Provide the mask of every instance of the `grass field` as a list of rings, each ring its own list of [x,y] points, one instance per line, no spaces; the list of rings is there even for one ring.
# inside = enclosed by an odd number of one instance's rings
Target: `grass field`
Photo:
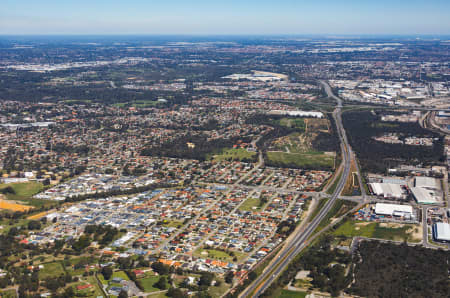
[[[32,206],[39,207],[44,205],[48,205],[55,204],[55,202],[44,200],[30,198],[35,194],[41,191],[43,187],[42,183],[32,181],[29,182],[4,184],[0,184],[0,190],[9,186],[14,189],[15,194],[7,194],[6,197],[10,200],[26,202],[27,204]]]
[[[260,208],[260,202],[261,202],[259,198],[247,198],[242,204],[239,208],[239,210],[244,211],[259,211],[265,206],[261,206]]]
[[[292,166],[300,168],[327,168],[332,169],[334,165],[334,157],[330,155],[325,154],[321,152],[316,152],[312,151],[305,153],[297,153],[275,152],[267,152],[267,157],[269,164],[279,166]]]
[[[182,226],[183,223],[181,221],[171,220],[163,220],[163,221],[162,225],[166,227],[172,227],[177,228],[181,226]]]
[[[136,100],[138,101],[129,102],[117,103],[113,104],[113,106],[118,107],[124,107],[126,106],[143,108],[146,107],[150,107],[158,105],[164,103],[160,102],[151,100]]]
[[[129,280],[129,278],[125,272],[123,271],[114,271],[112,275],[111,279],[117,278],[121,278],[125,280]]]
[[[49,263],[41,264],[45,267],[39,271],[39,276],[42,280],[43,279],[50,277],[57,277],[65,274],[65,271],[61,263],[59,262],[52,262],[54,263]]]
[[[257,153],[255,152],[250,152],[245,149],[241,148],[232,148],[228,149],[225,149],[219,154],[213,156],[214,161],[225,161],[223,160],[232,161],[230,160],[237,161],[241,161],[245,160],[252,161],[256,160]]]
[[[343,171],[341,170],[331,186],[327,189],[326,193],[329,194],[333,194],[336,189],[337,186],[342,177]]]
[[[305,120],[302,118],[283,118],[276,120],[275,123],[281,126],[287,127],[290,128],[295,128],[295,129],[300,131],[304,131],[306,126],[305,124]]]
[[[97,297],[102,296],[104,295],[102,291],[99,287],[95,277],[91,276],[92,277],[87,277],[86,282],[79,282],[77,283],[73,286],[75,293],[76,296],[85,297]],[[75,288],[79,285],[87,285],[85,284],[89,284],[93,286],[93,287],[86,289],[82,290],[78,290]]]
[[[331,223],[333,218],[338,218],[356,206],[357,204],[356,202],[340,200],[337,200],[333,205],[330,210],[327,214],[319,224],[314,232],[318,232],[324,228]]]
[[[210,293],[208,294],[215,298],[216,297],[221,297],[229,288],[230,287],[229,284],[225,283],[224,280],[220,279],[217,280],[220,281],[220,286],[213,286],[209,287],[208,291],[206,292]]]
[[[245,254],[237,252],[233,252],[234,256],[233,257],[230,253],[219,250],[198,248],[194,253],[194,255],[200,257],[205,258],[209,258],[230,262],[232,262],[234,257],[235,257],[239,260],[246,256]],[[202,254],[202,252],[206,252],[209,254]]]
[[[306,297],[307,293],[305,292],[301,292],[286,290],[283,289],[281,292],[279,297],[282,298],[302,298]]]
[[[0,297],[3,298],[13,298],[17,297],[16,292],[15,290],[8,290],[4,291],[0,291]]]
[[[138,280],[141,282],[145,292],[153,292],[160,291],[160,289],[152,286],[159,280],[160,276],[149,276],[151,277],[146,277]]]
[[[420,242],[421,238],[420,227],[419,225],[407,224],[387,224],[372,222],[357,221],[351,220],[347,220],[340,226],[336,230],[333,234],[339,236],[353,237],[358,236],[390,240],[400,241],[404,241],[406,238],[408,242]]]

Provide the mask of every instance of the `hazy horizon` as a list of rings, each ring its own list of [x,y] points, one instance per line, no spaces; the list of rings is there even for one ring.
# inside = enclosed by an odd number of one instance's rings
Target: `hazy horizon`
[[[177,0],[170,0],[165,2],[136,0],[124,1],[88,1],[84,0],[74,1],[57,1],[5,0],[0,14],[0,35],[7,35],[450,35],[450,2],[441,0],[421,1],[394,1],[380,0],[375,3],[362,1],[348,0],[338,1],[324,0],[319,2],[283,0],[275,2],[264,0],[257,1],[253,0],[241,1],[232,0],[222,3],[200,0],[188,2]]]

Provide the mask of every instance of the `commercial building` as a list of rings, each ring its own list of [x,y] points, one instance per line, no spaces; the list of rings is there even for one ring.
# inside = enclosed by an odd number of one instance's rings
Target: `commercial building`
[[[408,205],[389,204],[383,203],[376,203],[375,208],[375,213],[378,215],[384,215],[400,217],[408,218],[410,219],[414,217],[413,210],[412,206]]]
[[[433,225],[433,238],[437,241],[441,241],[450,242],[450,224],[446,223],[439,222]]]

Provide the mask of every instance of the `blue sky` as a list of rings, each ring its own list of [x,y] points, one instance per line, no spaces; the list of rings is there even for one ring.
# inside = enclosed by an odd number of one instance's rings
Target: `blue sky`
[[[450,34],[450,0],[430,0],[426,1],[406,0],[296,0],[209,0],[127,0],[76,0],[2,0],[0,6],[0,34],[441,34],[446,35]]]

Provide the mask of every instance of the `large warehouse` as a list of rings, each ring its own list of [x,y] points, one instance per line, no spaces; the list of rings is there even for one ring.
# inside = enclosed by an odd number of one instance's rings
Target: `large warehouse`
[[[378,196],[382,196],[385,198],[394,198],[399,199],[403,198],[404,194],[403,190],[399,184],[387,183],[369,183],[369,185],[373,193]]]
[[[418,204],[434,204],[438,202],[438,196],[435,192],[435,191],[420,187],[411,187],[411,192]]]
[[[378,215],[384,215],[400,217],[408,218],[410,219],[414,217],[413,210],[412,206],[408,205],[389,204],[385,203],[376,203],[375,208],[375,213]]]
[[[432,177],[428,177],[418,176],[416,177],[415,178],[415,187],[425,188],[428,189],[433,190],[437,190],[441,189],[440,185],[440,181],[437,179]]]
[[[450,224],[446,223],[439,222],[433,225],[433,238],[437,241],[441,241],[450,242]]]

